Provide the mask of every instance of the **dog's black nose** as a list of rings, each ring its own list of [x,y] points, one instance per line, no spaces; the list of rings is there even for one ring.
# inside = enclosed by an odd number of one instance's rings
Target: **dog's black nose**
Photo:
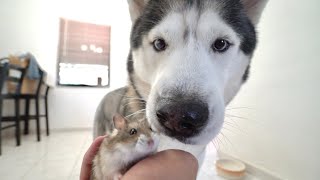
[[[158,120],[162,126],[164,126],[167,131],[169,131],[169,135],[174,137],[181,138],[185,138],[190,137],[198,133],[204,126],[207,122],[209,112],[206,104],[200,103],[184,103],[178,102],[180,103],[173,103],[167,104],[157,110],[156,115],[157,113]]]

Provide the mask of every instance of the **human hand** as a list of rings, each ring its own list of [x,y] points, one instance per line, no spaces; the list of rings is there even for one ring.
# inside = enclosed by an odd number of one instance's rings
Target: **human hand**
[[[123,175],[122,180],[133,180],[131,179],[148,180],[152,179],[155,180],[174,180],[178,179],[191,180],[195,180],[197,175],[198,167],[198,163],[195,157],[189,153],[183,151],[177,150],[167,150],[155,154],[155,155],[150,156],[134,165],[130,170]],[[105,136],[101,136],[94,140],[94,141],[84,156],[83,159],[80,176],[80,180],[89,180],[91,175],[92,169],[92,162]]]
[[[91,176],[92,168],[92,166],[93,160],[96,154],[99,149],[99,148],[105,137],[106,136],[101,136],[97,138],[96,138],[91,145],[88,150],[85,154],[83,158],[80,175],[80,180],[89,180]]]
[[[195,180],[197,176],[198,168],[198,161],[194,156],[189,153],[183,151],[177,150],[168,150],[159,152],[154,155],[147,158],[139,162],[135,165],[127,172],[125,174],[122,178],[122,180],[131,180],[135,179],[144,180],[175,180],[179,179],[190,180]]]

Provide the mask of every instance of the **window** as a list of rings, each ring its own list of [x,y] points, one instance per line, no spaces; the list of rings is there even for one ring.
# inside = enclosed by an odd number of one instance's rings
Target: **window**
[[[61,18],[60,21],[60,32],[58,56],[58,84],[64,86],[109,86],[110,80],[110,36],[111,28],[110,26],[93,24],[75,21]]]

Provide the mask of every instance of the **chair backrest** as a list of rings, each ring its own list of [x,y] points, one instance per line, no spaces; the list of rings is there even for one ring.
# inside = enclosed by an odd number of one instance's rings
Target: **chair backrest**
[[[12,64],[21,67],[22,67],[26,69],[25,75],[22,82],[21,93],[21,94],[34,95],[40,95],[42,91],[41,88],[41,83],[39,82],[42,82],[44,78],[44,73],[42,69],[38,66],[34,67],[35,66],[34,61],[32,65],[30,57],[25,57],[23,58],[11,55],[8,59],[9,59],[11,65]],[[39,72],[39,77],[36,78],[28,76],[31,74],[36,74],[32,71],[38,70]]]
[[[48,89],[44,89],[43,87],[48,87],[46,86],[45,85],[45,80],[46,74],[39,66],[37,67],[39,71],[39,78],[35,79],[30,79],[27,74],[29,73],[27,73],[30,69],[30,59],[28,60],[22,61],[18,58],[20,57],[11,56],[7,59],[9,59],[11,65],[13,65],[16,67],[20,67],[25,69],[25,71],[22,76],[20,76],[22,79],[21,87],[17,87],[19,92],[22,94],[26,94],[30,95],[30,94],[38,96],[41,95],[47,95],[48,93]],[[12,87],[10,91],[12,94]]]
[[[3,88],[5,83],[8,83],[6,84],[8,87],[8,92],[12,94],[20,94],[21,92],[22,85],[23,79],[26,73],[26,68],[19,66],[7,63],[6,64],[2,66],[4,70],[0,73],[4,76],[0,79],[3,79],[2,87],[0,88]]]
[[[36,81],[38,81],[37,84],[38,82],[37,86],[36,95],[39,96],[41,92],[42,85],[44,84],[44,77],[45,73],[39,66],[39,70],[40,78]]]
[[[0,63],[0,93],[1,95],[4,90],[2,89],[6,86],[3,84],[5,84],[9,70],[9,64],[7,63]]]

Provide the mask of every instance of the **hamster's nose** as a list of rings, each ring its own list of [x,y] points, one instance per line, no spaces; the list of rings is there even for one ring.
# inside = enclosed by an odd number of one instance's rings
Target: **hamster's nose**
[[[207,122],[209,113],[208,108],[204,103],[190,102],[182,102],[184,103],[178,102],[180,103],[173,103],[167,104],[161,108],[157,110],[156,114],[161,125],[169,132],[169,136],[185,138],[190,137],[197,134],[204,126]]]
[[[149,147],[153,147],[154,143],[154,142],[151,138],[150,141],[149,139],[147,143]]]

